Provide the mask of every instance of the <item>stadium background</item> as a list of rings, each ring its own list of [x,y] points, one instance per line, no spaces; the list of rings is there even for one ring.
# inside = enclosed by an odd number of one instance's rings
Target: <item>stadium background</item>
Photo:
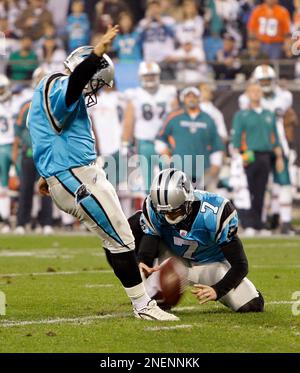
[[[0,318],[0,352],[125,352],[170,352],[174,353],[201,352],[274,352],[299,352],[300,319],[299,312],[299,238],[291,237],[253,238],[243,240],[250,265],[250,278],[264,294],[266,303],[266,312],[259,314],[235,314],[218,303],[212,302],[204,306],[197,305],[190,292],[186,293],[174,313],[182,319],[175,327],[168,324],[153,325],[150,321],[143,324],[132,317],[127,299],[118,281],[112,272],[99,245],[99,239],[91,235],[65,235],[69,228],[67,224],[53,236],[45,237],[30,234],[20,237],[0,234],[0,291],[6,294],[6,315]],[[15,98],[21,92],[25,84],[31,84],[31,74],[35,67],[45,63],[61,70],[63,57],[69,52],[68,42],[67,17],[71,11],[71,0],[14,0],[0,0],[0,19],[1,43],[5,39],[5,53],[0,48],[0,73],[10,77]],[[216,44],[216,48],[222,50],[225,39],[230,40],[232,34],[241,48],[234,50],[234,57],[239,59],[246,47],[247,39],[247,23],[252,10],[263,1],[248,0],[195,0],[199,7],[200,24],[204,24],[201,39],[207,47]],[[32,46],[36,56],[27,76],[19,80],[13,79],[11,66],[26,66],[25,62],[16,62],[10,54],[18,50],[22,34],[16,25],[17,19],[29,5],[33,5],[28,15],[34,14],[33,10],[45,4],[50,11],[50,23],[54,23],[55,27],[48,27],[49,22],[37,14],[38,30],[41,34]],[[214,102],[224,115],[226,126],[230,131],[232,118],[238,107],[238,98],[246,86],[246,80],[238,71],[234,77],[216,77],[213,67],[223,63],[206,54],[206,64],[211,67],[208,74],[192,84],[207,81],[214,89]],[[92,32],[83,43],[89,43],[93,35],[103,31],[112,14],[115,22],[119,11],[129,8],[134,16],[135,26],[144,18],[147,0],[108,1],[87,0],[83,1]],[[298,80],[299,82],[298,56],[282,53],[279,59],[269,59],[280,78],[280,83],[292,91],[295,110],[300,117]],[[289,42],[293,32],[300,29],[300,1],[284,0],[279,3],[289,11],[291,22],[290,33],[285,36]],[[136,72],[139,61],[125,61],[115,58],[119,88],[128,81],[128,71]],[[54,38],[59,44],[58,61],[45,61],[40,44]],[[175,18],[178,25],[181,20],[181,0],[162,1],[167,15]],[[167,68],[162,78],[163,82],[174,84],[179,89],[190,84],[174,77],[174,71]],[[13,200],[11,220],[14,225],[18,206],[18,192],[10,191]],[[298,125],[294,145],[299,154],[300,133]],[[296,218],[299,193],[294,195],[294,213]],[[84,15],[82,23],[84,31],[87,19]],[[100,9],[99,4],[106,5],[106,10]],[[253,61],[254,65],[264,61]],[[132,75],[130,83],[135,82]]]
[[[124,14],[130,15],[133,24],[127,37],[135,40],[137,46],[129,52],[122,48],[122,42],[114,45],[110,53],[115,62],[117,87],[120,91],[139,85],[137,72],[140,61],[145,58],[159,62],[162,70],[162,83],[175,85],[179,92],[184,86],[208,83],[214,92],[214,102],[224,116],[226,127],[230,133],[233,115],[238,109],[238,97],[244,90],[251,72],[259,63],[267,63],[273,66],[279,79],[279,84],[289,89],[293,94],[293,109],[300,115],[298,82],[300,78],[299,60],[298,56],[288,51],[292,46],[291,40],[300,28],[300,5],[298,1],[286,0],[277,2],[288,11],[290,19],[289,30],[282,35],[281,52],[273,59],[272,44],[269,55],[262,53],[262,44],[257,56],[250,60],[246,58],[249,40],[254,40],[248,28],[249,20],[254,9],[265,1],[245,0],[192,0],[188,1],[170,0],[158,1],[91,0],[87,1],[51,0],[10,1],[2,0],[0,4],[0,29],[6,52],[0,55],[0,72],[10,78],[12,89],[16,97],[31,81],[32,73],[37,66],[43,66],[52,71],[61,69],[64,58],[73,49],[84,44],[94,43],[105,29],[108,23],[117,23]],[[154,4],[159,4],[162,22],[169,30],[164,38],[155,34],[151,36],[161,44],[161,50],[166,50],[163,56],[157,54],[157,50],[152,50],[143,36],[145,32],[145,22],[149,22],[149,8]],[[198,62],[204,70],[200,71],[195,63],[174,62],[171,57],[184,43],[189,43],[201,53]],[[29,43],[30,54],[24,60],[17,54],[23,43]],[[296,191],[294,198],[294,216],[298,216],[297,209],[300,178],[298,168]],[[294,148],[299,154],[300,148],[300,131],[297,125],[295,132]],[[10,191],[10,195],[14,198],[12,222],[18,209],[17,199],[18,193]],[[197,7],[196,14],[185,15],[185,8]],[[200,39],[191,38],[191,28]],[[185,69],[190,71],[186,74],[181,74]],[[193,80],[188,74],[192,71]],[[295,162],[299,166],[299,157]]]

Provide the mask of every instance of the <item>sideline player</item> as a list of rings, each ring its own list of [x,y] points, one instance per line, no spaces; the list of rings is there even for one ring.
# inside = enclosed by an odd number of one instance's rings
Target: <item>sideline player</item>
[[[160,84],[160,77],[161,71],[159,65],[154,62],[141,62],[138,73],[140,78],[141,86],[135,89],[131,89],[126,92],[128,98],[128,102],[124,116],[123,148],[128,147],[130,142],[134,137],[137,147],[137,153],[141,158],[141,170],[144,184],[145,192],[149,193],[151,183],[153,176],[153,171],[155,164],[152,157],[156,154],[154,142],[157,135],[162,126],[165,115],[169,113],[178,106],[177,93],[175,86]]]
[[[241,242],[237,234],[238,226],[238,218],[237,213],[230,201],[218,195],[198,190],[194,190],[190,181],[183,172],[175,169],[166,169],[159,173],[152,183],[150,195],[145,199],[142,213],[140,212],[129,219],[137,241],[139,241],[138,256],[140,267],[148,277],[145,283],[147,289],[153,297],[160,289],[158,283],[157,268],[153,267],[153,260],[160,256],[160,248],[163,243],[172,254],[182,259],[188,267],[188,281],[195,286],[193,292],[201,303],[218,300],[226,306],[237,312],[261,312],[264,308],[264,300],[261,294],[246,277],[248,270],[248,262]]]
[[[33,157],[41,178],[39,184],[40,193],[50,194],[56,205],[62,210],[76,217],[101,238],[111,265],[116,275],[120,280],[133,304],[135,317],[143,319],[168,320],[179,320],[176,316],[166,313],[159,308],[154,300],[150,299],[144,287],[134,253],[134,239],[128,223],[122,211],[114,188],[106,179],[104,171],[96,165],[95,143],[91,128],[91,123],[87,113],[87,108],[95,104],[97,100],[96,93],[105,85],[112,86],[114,75],[113,63],[105,53],[112,41],[119,32],[118,25],[110,28],[95,47],[87,46],[81,47],[72,52],[65,61],[66,72],[48,75],[40,81],[35,90],[28,116],[28,123],[32,141]]]
[[[268,65],[258,65],[254,71],[252,77],[254,81],[261,85],[263,92],[262,107],[275,113],[277,118],[276,122],[279,138],[283,153],[285,166],[282,172],[277,172],[275,166],[275,161],[273,167],[273,183],[271,187],[271,211],[272,215],[271,228],[277,228],[278,224],[278,220],[275,216],[279,217],[280,223],[281,233],[286,234],[292,233],[292,228],[291,224],[292,218],[292,201],[293,197],[289,167],[289,160],[291,154],[284,127],[284,120],[285,116],[291,108],[293,103],[293,97],[290,91],[281,88],[277,83],[276,73],[272,67]],[[248,108],[249,100],[246,94],[242,94],[239,99],[239,105],[242,110]]]
[[[2,218],[3,224],[1,229],[1,233],[10,233],[10,223],[9,221],[11,204],[8,187],[9,181],[9,173],[12,162],[11,154],[12,150],[12,146],[14,139],[14,123],[18,108],[16,101],[12,96],[11,87],[9,79],[4,75],[0,75],[0,217]]]

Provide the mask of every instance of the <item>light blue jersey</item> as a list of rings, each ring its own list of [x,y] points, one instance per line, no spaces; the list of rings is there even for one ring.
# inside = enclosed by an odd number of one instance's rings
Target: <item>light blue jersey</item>
[[[168,247],[175,255],[196,263],[202,263],[219,262],[225,259],[220,246],[230,241],[237,231],[238,225],[238,218],[237,213],[232,204],[226,199],[219,195],[196,190],[194,193],[197,201],[194,203],[197,209],[195,213],[195,217],[189,230],[181,229],[182,224],[170,225],[166,220],[163,214],[156,213],[151,205],[150,197],[148,196],[145,202],[143,213],[141,216],[141,225],[144,233],[151,235],[156,235],[160,236]]]
[[[28,124],[31,137],[34,162],[40,175],[46,178],[54,176],[60,172],[72,168],[87,165],[96,160],[95,143],[90,120],[87,113],[84,96],[82,94],[79,99],[67,107],[65,101],[66,94],[69,78],[69,76],[58,73],[43,78],[36,88],[34,94],[28,116]]]

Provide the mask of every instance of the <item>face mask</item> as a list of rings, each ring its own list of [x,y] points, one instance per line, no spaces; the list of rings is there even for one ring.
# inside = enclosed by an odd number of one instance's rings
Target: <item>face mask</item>
[[[173,219],[168,218],[167,214],[165,217],[165,218],[168,223],[173,225],[176,224],[180,223],[181,221],[185,219],[187,215],[186,214],[182,216],[180,216],[178,217],[173,220]]]

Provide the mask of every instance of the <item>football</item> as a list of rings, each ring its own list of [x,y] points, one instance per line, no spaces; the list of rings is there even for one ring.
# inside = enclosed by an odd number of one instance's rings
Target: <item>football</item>
[[[168,306],[171,307],[175,306],[179,301],[183,294],[185,286],[187,283],[187,270],[183,263],[179,260],[172,256],[162,263],[159,273],[159,277],[161,290],[161,296],[163,299],[163,303]]]

